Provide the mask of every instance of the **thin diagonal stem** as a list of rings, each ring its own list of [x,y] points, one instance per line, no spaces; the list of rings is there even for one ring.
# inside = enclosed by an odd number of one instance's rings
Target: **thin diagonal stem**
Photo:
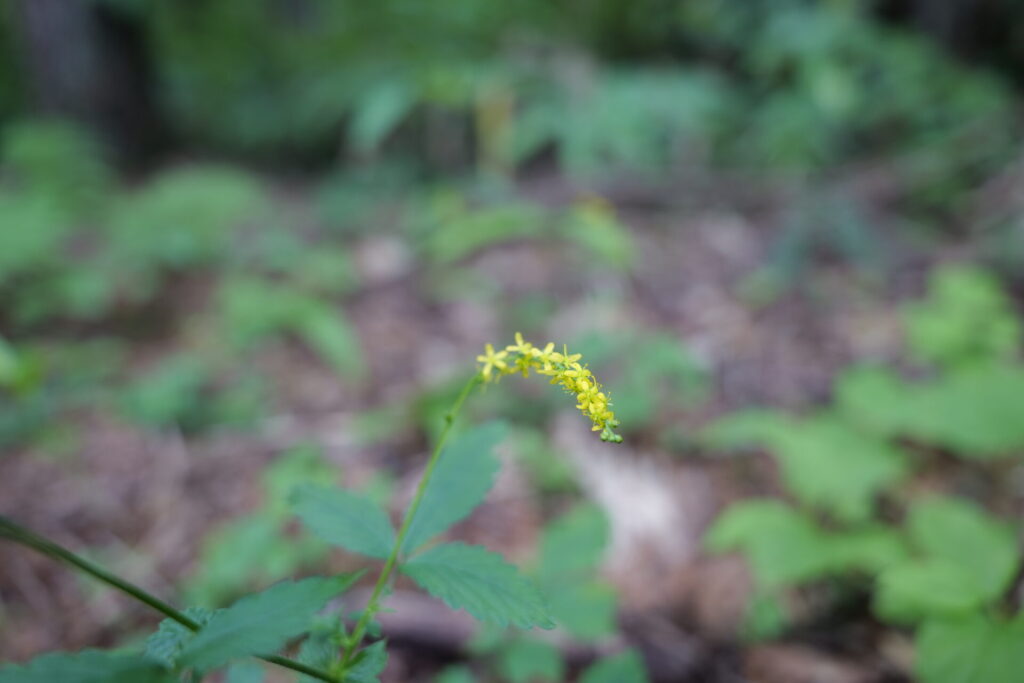
[[[349,665],[364,637],[369,624],[380,608],[380,600],[394,570],[413,519],[421,503],[428,484],[432,476],[452,426],[466,399],[472,391],[483,379],[477,372],[463,387],[455,401],[445,416],[445,422],[423,474],[413,499],[406,512],[391,553],[386,561],[369,600],[354,628],[352,634],[347,643],[339,667],[342,674]]]
[[[54,542],[37,534],[4,516],[0,515],[0,538],[5,538],[33,549],[59,561],[63,562],[124,593],[156,610],[193,631],[198,631],[201,625],[177,609],[135,585],[120,578]],[[325,672],[287,658],[275,655],[259,656],[260,659],[328,683],[340,683],[339,679]]]

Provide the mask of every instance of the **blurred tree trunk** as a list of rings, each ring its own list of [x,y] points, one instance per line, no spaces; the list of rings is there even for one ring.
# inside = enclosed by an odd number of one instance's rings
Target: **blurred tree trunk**
[[[20,35],[20,45],[33,101],[40,112],[48,115],[69,116],[92,122],[99,111],[99,70],[98,35],[90,3],[62,0],[18,0],[15,5],[15,24]]]
[[[142,28],[139,23],[102,5],[81,0],[15,0],[14,23],[34,109],[43,115],[73,118],[93,128],[113,147],[122,162],[135,165],[145,162],[164,147],[167,135],[153,103],[151,71]]]

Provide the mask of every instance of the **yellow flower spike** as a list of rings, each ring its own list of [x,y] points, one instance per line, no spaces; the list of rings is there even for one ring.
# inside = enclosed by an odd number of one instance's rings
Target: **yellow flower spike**
[[[515,335],[515,343],[496,353],[491,344],[485,345],[485,353],[476,358],[482,365],[480,372],[484,381],[491,381],[493,372],[497,371],[495,378],[518,371],[527,377],[531,369],[542,375],[551,376],[551,384],[560,384],[565,391],[575,397],[578,402],[576,406],[592,423],[592,431],[601,431],[601,440],[619,443],[623,438],[613,431],[619,424],[610,408],[611,402],[589,369],[580,363],[582,354],[571,354],[564,344],[561,352],[555,351],[554,342],[549,342],[542,348],[536,347],[524,339],[518,331]]]

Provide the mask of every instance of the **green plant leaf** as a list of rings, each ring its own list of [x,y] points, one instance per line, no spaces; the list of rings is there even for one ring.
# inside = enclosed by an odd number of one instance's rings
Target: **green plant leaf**
[[[1019,350],[1022,336],[1021,326],[1014,313],[1012,303],[993,274],[981,269],[962,266],[947,266],[936,269],[930,276],[928,297],[923,301],[910,305],[905,312],[909,347],[920,359],[948,367],[969,363],[1010,357]]]
[[[706,545],[713,551],[742,550],[751,565],[757,584],[765,589],[788,585],[821,577],[830,571],[833,559],[825,536],[811,520],[795,510],[778,501],[770,500],[759,500],[735,504],[726,510],[714,523],[705,538]]]
[[[850,371],[840,381],[837,391],[840,409],[848,418],[882,436],[905,436],[924,443],[939,445],[954,451],[959,457],[984,460],[1010,456],[1024,445],[1024,403],[1018,400],[1024,381],[1024,368],[1007,364],[976,364],[958,369],[930,382],[910,384],[883,370],[865,369]]]
[[[225,683],[263,683],[265,676],[264,668],[258,663],[254,661],[244,661],[232,664],[227,670],[225,677]]]
[[[971,577],[986,598],[995,599],[1005,591],[1019,564],[1019,550],[1015,535],[1007,525],[990,517],[974,505],[965,501],[948,498],[933,498],[916,503],[910,510],[907,526],[911,542],[929,558],[940,559],[960,568]]]
[[[1019,683],[1024,667],[1024,618],[1019,617],[1009,622],[977,615],[959,619],[937,619],[926,622],[915,638],[916,652],[915,670],[923,683]]]
[[[354,147],[358,152],[366,153],[375,150],[389,133],[397,127],[417,102],[416,94],[405,82],[393,80],[385,80],[369,90],[360,97],[349,125],[349,133]]]
[[[532,683],[538,681],[562,681],[565,673],[565,664],[559,649],[550,644],[532,639],[517,639],[502,649],[498,656],[497,667],[500,674],[511,683]]]
[[[607,545],[609,536],[609,527],[607,517],[599,507],[591,504],[581,504],[546,526],[542,534],[539,570],[542,576],[549,577],[586,574],[593,572],[600,563]]]
[[[596,640],[612,635],[616,629],[617,596],[613,587],[603,582],[593,581],[568,580],[555,583],[541,583],[544,593],[549,597],[550,611],[557,625],[579,640],[588,641]]]
[[[767,592],[756,592],[750,599],[746,607],[740,629],[740,635],[745,641],[755,642],[777,638],[783,632],[787,625],[789,616],[779,595]]]
[[[474,508],[481,503],[492,486],[500,464],[491,451],[506,435],[506,426],[499,422],[490,422],[461,435],[448,447],[441,454],[403,544],[403,552],[411,552],[471,513]]]
[[[774,443],[777,437],[792,427],[789,417],[777,411],[751,409],[730,414],[714,422],[701,432],[701,441],[711,448],[732,450],[743,449],[764,444]]]
[[[800,421],[777,413],[765,412],[739,413],[714,424],[704,437],[713,445],[731,447],[758,444],[766,446],[780,461],[783,477],[791,491],[803,502],[829,511],[844,521],[862,521],[870,518],[874,497],[881,491],[899,481],[907,470],[904,452],[879,438],[856,430],[827,414]]]
[[[799,421],[793,428],[779,435],[774,441],[772,450],[782,464],[782,474],[792,492],[804,502],[828,510],[844,521],[862,521],[870,517],[875,496],[885,488],[898,482],[907,470],[903,452],[882,440],[852,429],[830,417]]]
[[[977,584],[972,575],[959,566],[943,560],[928,560],[905,563],[888,569],[879,576],[873,606],[876,613],[888,622],[913,623],[920,619],[931,616],[952,616],[968,614],[984,604],[987,598],[985,589]]]
[[[269,517],[286,519],[291,517],[291,500],[293,492],[303,484],[330,486],[338,480],[338,470],[325,461],[319,448],[310,444],[301,444],[283,453],[265,468],[261,476],[264,491],[265,502],[264,507]]]
[[[327,306],[311,306],[309,312],[296,323],[297,331],[304,341],[342,377],[350,379],[359,379],[365,375],[366,368],[361,348],[356,331],[340,311]]]
[[[297,657],[299,662],[321,670],[330,670],[331,666],[338,660],[343,646],[346,634],[344,620],[340,614],[335,613],[326,617],[315,618],[310,628],[308,636],[301,643]],[[316,679],[303,675],[298,678],[301,683],[316,683]]]
[[[340,489],[307,485],[297,489],[294,498],[294,510],[310,531],[327,542],[354,552],[372,557],[385,558],[389,556],[395,543],[395,531],[384,511],[370,500],[356,493]]]
[[[432,595],[441,599],[453,609],[463,608],[478,619],[503,625],[512,624],[525,628],[536,626],[549,629],[554,626],[545,601],[535,586],[499,555],[479,546],[454,543],[437,546],[411,559],[400,568]]]
[[[909,550],[901,535],[894,529],[880,525],[864,525],[848,531],[828,533],[827,541],[834,568],[839,571],[856,570],[872,574],[897,565],[908,558]]]
[[[250,175],[228,168],[194,167],[165,172],[115,204],[110,221],[109,231],[115,251],[120,258],[129,263],[143,262],[176,267],[188,266],[211,261],[227,254],[234,229],[255,217],[268,213],[261,185]]]
[[[164,665],[169,668],[174,668],[182,649],[194,636],[195,632],[176,621],[168,618],[160,622],[158,629],[146,639],[145,656]],[[202,626],[206,624],[214,613],[210,610],[200,607],[191,607],[184,610],[184,614]]]
[[[222,665],[233,659],[248,655],[273,652],[283,646],[287,640],[305,631],[314,615],[334,596],[348,589],[360,575],[356,574],[328,578],[314,577],[295,582],[286,580],[262,592],[245,597],[226,609],[216,612],[182,651],[179,660],[179,665],[205,670]]]
[[[579,679],[579,683],[647,683],[648,679],[645,666],[640,656],[634,650],[629,650],[618,655],[604,658],[585,670]]]
[[[476,680],[469,667],[458,665],[448,667],[443,670],[433,679],[433,683],[475,683]]]
[[[380,640],[365,648],[358,653],[344,677],[344,683],[378,683],[379,675],[384,671],[387,661],[386,641]]]
[[[160,665],[143,657],[96,650],[86,650],[76,653],[52,653],[41,656],[23,665],[8,665],[0,667],[0,683],[101,683],[171,683],[175,679]]]

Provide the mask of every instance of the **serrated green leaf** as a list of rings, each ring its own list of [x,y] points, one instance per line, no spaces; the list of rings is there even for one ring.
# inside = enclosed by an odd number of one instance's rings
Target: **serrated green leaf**
[[[443,532],[453,524],[469,515],[474,508],[481,503],[492,486],[500,464],[491,451],[505,437],[506,431],[505,425],[499,422],[492,422],[476,428],[460,436],[442,452],[415,516],[412,521],[403,544],[403,552],[412,552],[435,536]]]
[[[541,540],[540,572],[542,576],[551,577],[568,575],[573,576],[592,572],[600,563],[605,551],[609,536],[609,527],[607,517],[599,507],[589,504],[581,504],[563,516],[548,524],[544,529]]]
[[[358,653],[344,677],[344,683],[378,683],[379,677],[386,667],[388,655],[386,648],[386,641],[380,640],[365,648]]]
[[[973,578],[974,582],[987,598],[994,599],[1005,591],[1019,564],[1019,550],[1015,536],[1008,526],[990,517],[975,506],[965,501],[946,498],[936,498],[919,502],[912,506],[907,523],[908,533],[913,544],[928,557],[943,560],[962,569]]]
[[[454,543],[438,546],[409,560],[401,569],[432,595],[441,599],[454,609],[462,608],[478,619],[503,625],[512,624],[526,628],[534,626],[550,629],[554,626],[545,601],[535,586],[499,555],[479,546]]]
[[[926,622],[917,635],[915,669],[922,683],[1019,683],[1024,669],[1024,618],[1019,617],[1009,622],[978,615],[959,619],[933,620]]]
[[[175,667],[181,651],[187,642],[194,637],[195,632],[176,621],[168,618],[160,622],[158,629],[146,639],[145,656],[164,665],[169,668]],[[183,613],[201,626],[207,624],[213,613],[210,609],[199,607],[189,607]]]
[[[986,590],[977,584],[972,575],[959,566],[942,560],[930,560],[905,563],[888,569],[879,576],[874,602],[874,610],[881,617],[890,622],[911,623],[929,616],[950,616],[965,615],[986,603]]]
[[[296,490],[294,501],[294,510],[306,526],[316,535],[327,542],[357,553],[382,559],[389,556],[395,543],[395,532],[386,514],[372,501],[354,492],[326,487],[303,486]]]
[[[358,575],[333,577],[316,577],[280,583],[262,592],[245,597],[229,607],[215,613],[209,621],[183,649],[179,658],[179,665],[204,670],[222,665],[233,659],[248,655],[273,652],[307,629],[313,616],[334,596],[342,592],[354,583]]]
[[[562,681],[565,673],[565,664],[559,650],[551,644],[531,639],[519,639],[511,643],[500,652],[498,658],[498,672],[511,683],[530,683],[538,681]]]
[[[629,650],[618,655],[604,658],[584,671],[579,680],[580,683],[647,683],[648,679],[645,666],[641,658],[635,651]]]
[[[0,683],[171,683],[173,677],[158,664],[143,657],[96,650],[87,650],[76,653],[52,653],[41,656],[23,665],[7,665],[0,668]]]
[[[327,617],[315,619],[309,634],[301,643],[297,657],[299,662],[321,670],[329,670],[334,663],[339,657],[345,634],[345,622],[338,613]],[[303,683],[316,683],[316,679],[303,675],[298,678]]]

